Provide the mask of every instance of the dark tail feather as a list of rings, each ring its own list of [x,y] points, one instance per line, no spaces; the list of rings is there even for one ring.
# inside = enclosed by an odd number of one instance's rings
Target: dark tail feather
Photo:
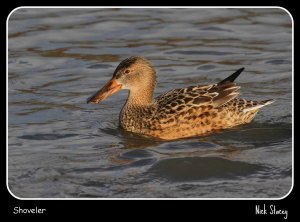
[[[218,83],[219,85],[229,82],[233,82],[240,74],[245,68],[244,67],[239,69],[238,70],[228,77]]]

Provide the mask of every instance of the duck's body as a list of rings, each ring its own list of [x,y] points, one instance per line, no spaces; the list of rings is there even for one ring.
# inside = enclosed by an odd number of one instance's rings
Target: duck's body
[[[126,103],[121,111],[119,121],[122,128],[128,131],[145,135],[156,137],[167,140],[180,138],[205,135],[219,130],[233,127],[241,124],[248,123],[254,118],[260,106],[266,105],[272,101],[255,102],[237,98],[229,99],[238,95],[236,91],[239,88],[233,83],[229,83],[221,86],[216,85],[198,86],[172,90],[154,99],[153,102],[143,106],[136,106]],[[223,96],[216,97],[222,93],[227,94],[227,100]]]
[[[97,103],[104,99],[108,96],[123,88],[130,90],[128,98],[120,114],[119,122],[121,127],[128,131],[140,134],[168,140],[194,136],[200,136],[215,132],[224,129],[251,122],[260,108],[273,102],[273,100],[267,100],[258,102],[235,98],[239,95],[239,87],[233,82],[243,70],[243,68],[237,71],[227,78],[217,84],[193,86],[172,90],[154,99],[152,99],[156,81],[156,77],[154,69],[148,61],[140,57],[130,57],[122,62],[117,68],[110,82],[94,95],[88,99],[88,103]]]

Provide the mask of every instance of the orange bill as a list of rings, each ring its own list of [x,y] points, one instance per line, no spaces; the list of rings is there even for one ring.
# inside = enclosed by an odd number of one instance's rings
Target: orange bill
[[[107,84],[93,95],[87,99],[87,103],[91,103],[95,104],[100,102],[102,101],[111,95],[117,92],[122,89],[122,84],[117,83],[114,79],[111,79]]]

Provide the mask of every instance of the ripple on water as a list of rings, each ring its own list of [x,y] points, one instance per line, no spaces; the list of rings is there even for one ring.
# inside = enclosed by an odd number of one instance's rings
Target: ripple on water
[[[275,65],[287,64],[291,64],[293,63],[289,60],[280,59],[276,59],[274,60],[270,60],[265,62],[267,63]]]
[[[77,136],[80,134],[34,134],[30,135],[25,135],[19,136],[20,139],[35,140],[54,140],[66,138],[71,137]]]
[[[172,51],[166,52],[166,54],[171,54],[188,55],[210,55],[223,56],[233,54],[230,52],[214,51],[210,51],[194,50],[176,50]]]
[[[91,65],[86,68],[93,69],[102,69],[113,68],[113,66],[108,64],[93,64],[95,65]]]
[[[214,69],[217,67],[214,65],[204,65],[200,66],[196,69],[201,70],[209,70]]]
[[[189,181],[195,181],[216,180],[221,178],[224,179],[236,179],[240,177],[246,177],[267,169],[268,168],[260,164],[250,164],[245,162],[237,161],[233,161],[221,158],[213,157],[187,157],[185,158],[181,158],[165,159],[158,162],[151,167],[148,172],[154,177],[164,178],[170,181],[184,182]]]

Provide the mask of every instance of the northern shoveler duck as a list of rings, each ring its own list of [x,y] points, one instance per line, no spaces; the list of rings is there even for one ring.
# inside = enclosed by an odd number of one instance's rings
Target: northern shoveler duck
[[[239,94],[240,87],[233,82],[245,68],[241,68],[217,84],[191,86],[184,88],[174,89],[163,94],[153,99],[153,95],[156,83],[156,71],[147,59],[140,57],[134,56],[126,59],[119,64],[114,72],[112,77],[107,84],[93,95],[87,99],[87,103],[98,103],[106,98],[122,89],[129,89],[129,94],[127,100],[120,113],[119,120],[120,126],[124,129],[131,132],[167,140],[196,136],[206,135],[220,130],[251,122],[254,117],[261,107],[272,103],[275,100],[253,101],[236,98]]]

